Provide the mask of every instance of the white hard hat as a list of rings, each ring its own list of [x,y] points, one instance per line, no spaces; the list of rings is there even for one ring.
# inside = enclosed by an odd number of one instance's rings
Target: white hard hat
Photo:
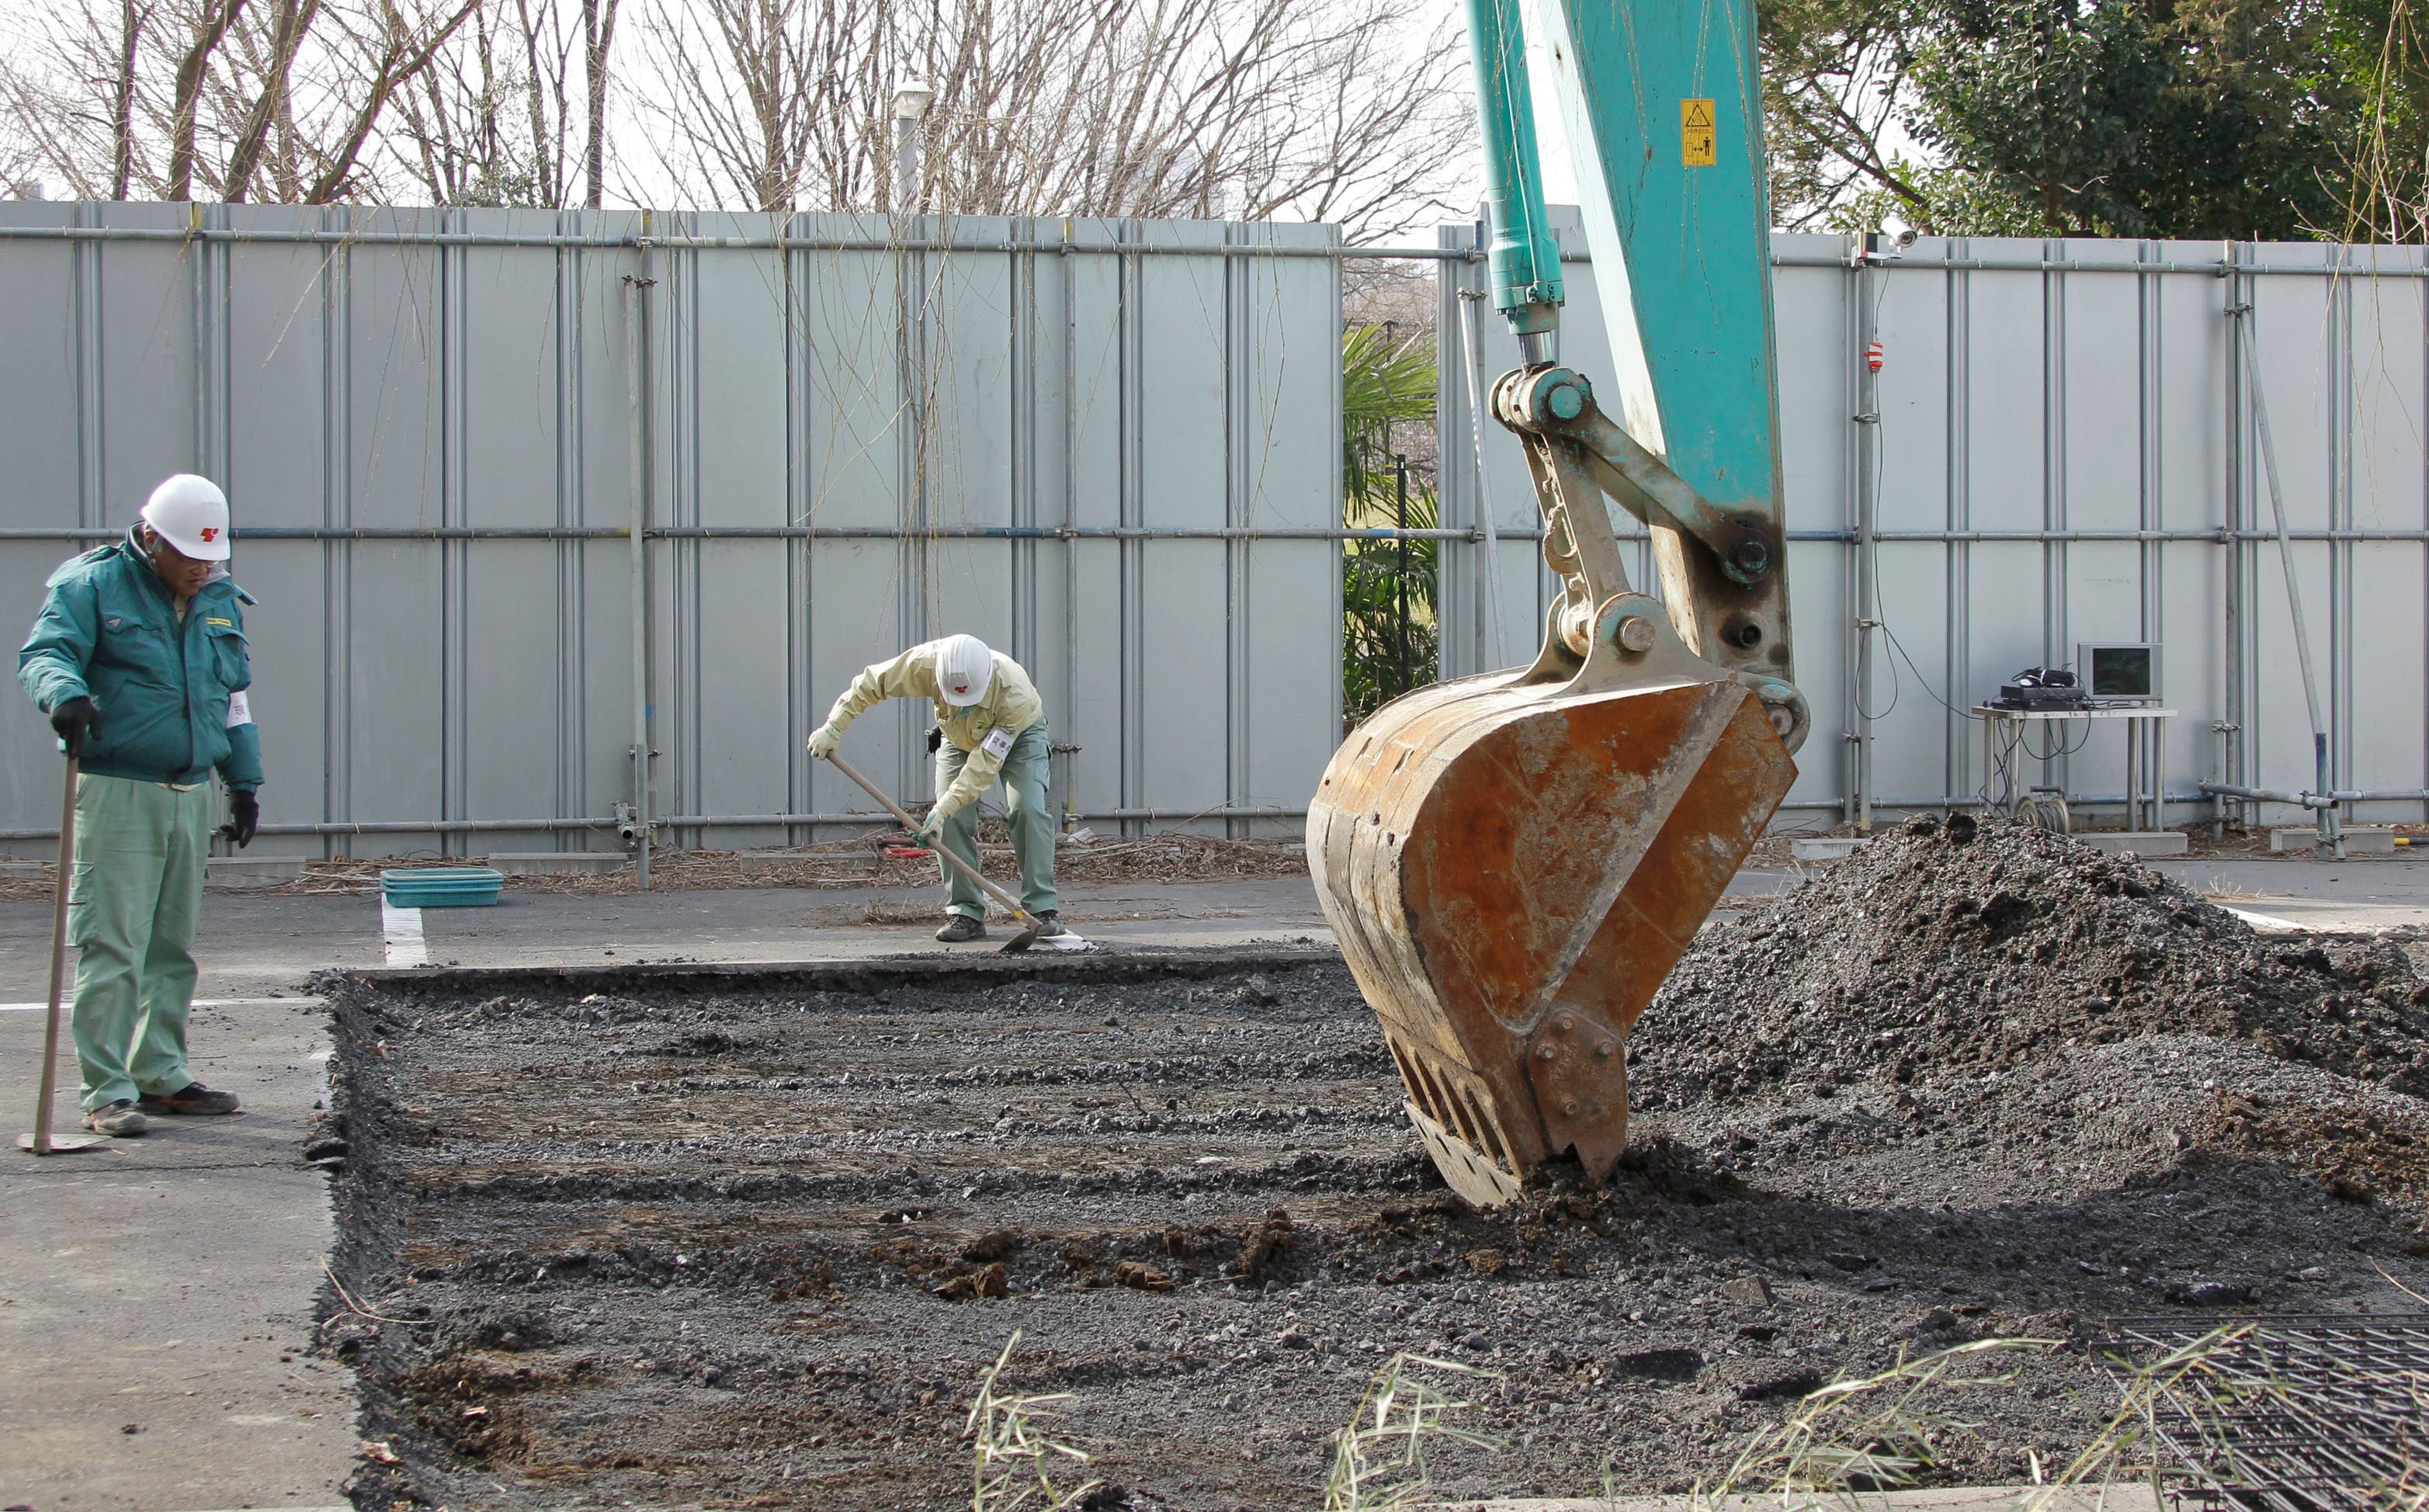
[[[221,487],[207,479],[192,474],[175,474],[158,485],[141,509],[140,518],[165,541],[185,556],[200,561],[224,561],[230,556],[228,502]]]
[[[976,704],[987,695],[993,677],[992,652],[981,640],[968,634],[953,634],[938,642],[937,677],[941,696],[946,703],[961,707]]]

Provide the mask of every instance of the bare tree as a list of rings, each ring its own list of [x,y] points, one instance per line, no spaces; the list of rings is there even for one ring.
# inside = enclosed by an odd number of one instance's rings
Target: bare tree
[[[1308,217],[1342,222],[1363,236],[1397,229],[1438,205],[1472,149],[1457,32],[1424,26],[1428,0],[646,0],[634,17],[621,0],[16,0],[31,46],[9,49],[0,81],[8,146],[83,194],[298,201],[421,197],[439,204],[601,205],[615,184],[698,205],[1054,215]],[[898,205],[889,102],[897,85],[917,78],[936,91],[922,130],[925,176]],[[653,80],[645,94],[617,85],[637,67]],[[638,116],[631,148],[620,154],[619,121]]]
[[[323,204],[346,197],[354,183],[357,162],[370,135],[396,93],[428,67],[439,49],[483,1],[466,0],[438,19],[407,17],[388,0],[376,0],[376,7],[367,17],[339,12],[355,44],[346,51],[358,61],[358,88],[340,131],[324,155],[306,198],[307,203]]]
[[[1014,7],[969,0],[656,0],[647,25],[653,70],[675,84],[661,107],[668,176],[706,188],[702,199],[775,211],[802,207],[1025,214],[1305,216],[1344,221],[1361,233],[1396,229],[1435,202],[1471,139],[1456,34],[1419,35],[1412,0],[1034,0]],[[917,78],[936,91],[923,129],[925,174],[913,205],[894,204],[888,101],[897,83]]]
[[[195,169],[200,104],[212,58],[243,8],[244,0],[201,0],[199,5],[186,15],[187,32],[175,73],[165,198],[174,202],[190,201]]]
[[[0,65],[0,111],[14,145],[6,155],[20,163],[9,183],[13,184],[37,168],[56,174],[79,197],[124,200],[132,192],[139,175],[137,116],[141,48],[154,13],[153,6],[131,0],[85,0],[74,7],[36,11],[25,35],[14,40],[17,58]]]
[[[80,198],[326,200],[374,186],[362,168],[365,152],[385,148],[379,135],[398,98],[484,0],[67,0],[49,10],[21,10],[8,67],[0,71],[0,137]]]
[[[563,114],[550,111],[545,87],[537,76],[538,39],[523,27],[536,17],[527,0],[511,8],[488,4],[476,11],[397,100],[398,122],[384,146],[410,171],[435,203],[441,205],[554,205],[560,203],[563,156]]]
[[[251,107],[245,112],[221,177],[223,198],[234,203],[246,198],[274,122],[290,115],[287,108],[295,58],[320,8],[321,0],[277,0],[269,43],[268,60]]]
[[[607,104],[611,56],[620,0],[581,0],[584,25],[586,105],[586,142],[585,162],[587,207],[595,210],[602,207],[606,169]]]
[[[112,167],[110,199],[124,200],[130,190],[133,170],[135,94],[139,48],[147,14],[131,0],[121,0],[121,45],[114,60],[116,67],[109,85],[111,98]]]
[[[620,0],[485,0],[397,104],[397,123],[382,146],[438,204],[563,206],[580,202],[596,209],[603,202],[610,167],[608,95]]]
[[[672,167],[706,180],[709,202],[774,212],[792,209],[840,169],[831,146],[836,113],[847,108],[856,121],[873,122],[882,0],[660,0],[649,20],[654,72],[672,85],[656,107],[681,152]]]

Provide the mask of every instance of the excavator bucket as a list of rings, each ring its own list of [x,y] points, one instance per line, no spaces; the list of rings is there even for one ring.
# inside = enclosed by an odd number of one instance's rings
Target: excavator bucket
[[[1794,769],[1763,705],[1744,684],[1727,677],[1601,691],[1546,685],[1508,671],[1426,687],[1382,709],[1341,748],[1327,770],[1310,816],[1309,853],[1318,893],[1355,978],[1379,1017],[1408,1093],[1408,1109],[1444,1176],[1462,1196],[1482,1207],[1512,1201],[1539,1166],[1573,1151],[1590,1181],[1605,1177],[1624,1147],[1628,1111],[1624,1041],[1787,792]]]
[[[1554,357],[1564,255],[1543,206],[1525,35],[1518,0],[1469,0],[1490,239],[1479,290],[1507,320],[1523,362],[1493,385],[1491,414],[1520,439],[1537,495],[1545,564],[1562,583],[1532,666],[1427,687],[1384,707],[1335,754],[1310,811],[1309,850],[1319,896],[1404,1077],[1412,1116],[1449,1185],[1480,1206],[1511,1201],[1545,1162],[1573,1155],[1590,1181],[1606,1177],[1627,1139],[1626,1038],[1788,791],[1810,711],[1793,682],[1758,60],[1752,0],[1699,8],[1630,0],[1548,0],[1529,8],[1550,45],[1622,403],[1607,417],[1586,378]],[[1629,589],[1611,503],[1644,525],[1663,589],[1660,600]]]

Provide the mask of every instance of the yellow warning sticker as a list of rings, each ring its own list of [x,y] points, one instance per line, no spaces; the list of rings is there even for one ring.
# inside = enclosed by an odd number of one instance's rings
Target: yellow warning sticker
[[[1685,167],[1713,166],[1717,163],[1714,100],[1688,98],[1680,101],[1682,160]]]

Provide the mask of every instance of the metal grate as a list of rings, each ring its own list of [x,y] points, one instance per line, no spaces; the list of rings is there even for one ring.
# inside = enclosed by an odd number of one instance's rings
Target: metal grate
[[[2279,1512],[2327,1512],[2331,1509],[2418,1507],[2429,1504],[2429,1313],[2261,1317],[2117,1318],[2108,1324],[2127,1352],[2104,1361],[2133,1405],[2146,1404],[2147,1422],[2163,1451],[2176,1455],[2220,1504]]]

